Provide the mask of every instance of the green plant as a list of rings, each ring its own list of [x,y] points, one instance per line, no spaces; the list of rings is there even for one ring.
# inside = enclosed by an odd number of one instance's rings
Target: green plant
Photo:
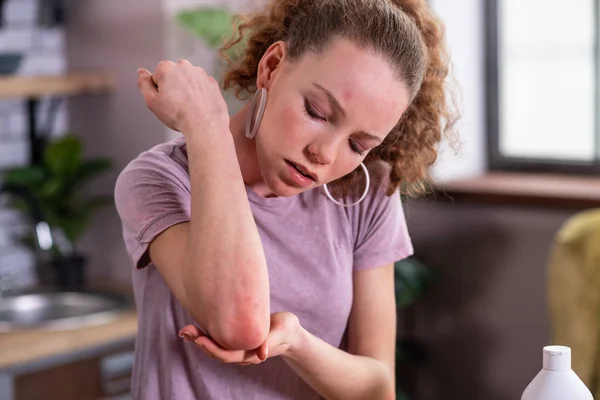
[[[227,8],[203,7],[188,9],[179,12],[176,16],[178,23],[195,35],[200,38],[211,48],[217,50],[224,44],[226,40],[232,37],[237,30],[238,21],[234,19],[233,15]],[[235,59],[238,54],[238,50],[245,44],[243,40],[225,52],[228,57]]]
[[[413,304],[431,285],[434,279],[433,272],[414,257],[409,257],[395,263],[394,280],[395,278],[396,305],[398,310],[406,308]]]
[[[48,142],[43,152],[42,163],[14,168],[6,171],[3,175],[2,180],[4,184],[21,187],[38,203],[41,218],[48,223],[51,229],[56,229],[62,232],[69,243],[69,248],[75,248],[75,244],[88,227],[94,212],[100,207],[112,203],[112,197],[106,196],[91,197],[84,194],[88,182],[93,178],[110,169],[110,160],[100,158],[84,160],[82,154],[82,146],[79,139],[70,135],[66,135]],[[30,209],[30,204],[24,201],[17,196],[13,196],[11,206],[32,217],[34,211]],[[59,257],[67,257],[56,244],[53,249],[55,255]]]
[[[432,271],[414,257],[410,257],[395,263],[394,268],[395,291],[396,303],[396,310],[398,314],[407,311],[430,287],[434,280],[434,275]],[[396,343],[396,368],[415,362],[420,361],[424,356],[424,347],[421,342],[403,334],[399,334]],[[402,390],[397,382],[397,395],[396,400],[410,400],[409,395]]]
[[[240,22],[227,8],[210,6],[208,7],[198,7],[181,11],[176,14],[176,21],[184,28],[195,36],[199,38],[211,49],[215,51],[219,50],[226,41],[234,36],[237,32],[237,28]],[[219,81],[221,81],[228,65],[223,57],[218,57],[213,68],[207,68],[207,72]],[[222,94],[228,106],[229,111],[233,114],[239,110],[243,105],[235,95],[234,91],[227,91],[223,90]],[[245,37],[233,46],[222,53],[233,61],[237,60],[241,55],[246,42]]]

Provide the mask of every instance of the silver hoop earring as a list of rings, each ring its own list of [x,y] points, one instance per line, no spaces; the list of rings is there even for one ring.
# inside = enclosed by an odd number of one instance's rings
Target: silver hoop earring
[[[264,114],[267,98],[267,90],[264,88],[258,88],[252,100],[249,112],[248,113],[246,121],[245,132],[246,137],[250,139],[254,138],[256,135]],[[258,104],[258,109],[255,116],[254,115]],[[251,123],[254,116],[254,124]]]
[[[340,202],[333,198],[328,189],[326,184],[323,185],[323,188],[327,197],[332,201],[337,204],[341,206],[348,207],[356,205],[363,201],[367,194],[370,186],[370,179],[369,175],[368,170],[364,163],[359,164],[362,168],[365,175],[366,181],[366,185],[364,191],[359,200],[353,203],[349,204],[345,204]]]

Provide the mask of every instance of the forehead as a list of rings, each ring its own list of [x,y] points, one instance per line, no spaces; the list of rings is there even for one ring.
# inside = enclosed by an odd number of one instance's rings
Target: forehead
[[[361,129],[368,131],[381,137],[385,136],[395,125],[409,104],[409,94],[404,85],[397,77],[394,71],[386,60],[369,49],[361,48],[346,40],[336,40],[326,50],[316,55],[309,54],[298,61],[292,72],[294,79],[307,85],[312,86],[316,83],[331,92],[345,110],[348,118],[361,125]]]

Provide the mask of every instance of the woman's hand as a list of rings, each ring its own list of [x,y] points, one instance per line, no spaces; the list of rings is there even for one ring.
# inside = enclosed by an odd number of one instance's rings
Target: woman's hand
[[[224,348],[219,345],[193,325],[189,325],[183,328],[179,332],[179,336],[188,342],[192,342],[209,356],[225,363],[235,363],[242,365],[258,364],[266,360],[267,358],[281,355],[287,351],[296,341],[299,335],[301,328],[298,318],[293,314],[289,312],[279,312],[271,314],[270,330],[266,340],[261,346],[254,350],[247,351],[241,350],[229,350]]]
[[[189,133],[192,127],[210,128],[217,125],[219,129],[229,129],[229,117],[226,103],[214,78],[208,76],[202,68],[194,66],[184,59],[176,63],[169,61],[161,61],[158,65],[154,74],[143,68],[138,69],[138,86],[145,100],[147,107],[168,127],[173,130],[180,131],[184,136]]]

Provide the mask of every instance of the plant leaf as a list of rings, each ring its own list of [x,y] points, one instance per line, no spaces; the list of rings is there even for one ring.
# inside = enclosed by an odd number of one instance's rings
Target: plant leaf
[[[232,20],[232,15],[226,8],[212,8],[208,7],[182,11],[176,17],[179,23],[197,36],[203,39],[211,48],[218,49],[223,45],[225,38],[231,37],[233,33]]]
[[[91,215],[83,212],[79,212],[77,216],[71,216],[67,218],[61,218],[60,222],[57,224],[63,231],[68,240],[74,245],[80,237],[88,226],[91,220]]]
[[[112,196],[98,196],[75,206],[69,207],[70,213],[60,217],[60,225],[67,238],[73,243],[76,243],[80,237],[90,224],[94,213],[99,208],[113,204],[114,200]]]
[[[428,289],[433,279],[433,272],[413,257],[410,257],[403,260],[396,262],[394,266],[394,272],[396,299],[397,308],[405,308],[411,304],[423,293]]]
[[[80,208],[92,212],[99,208],[114,204],[114,198],[111,196],[99,196],[89,199],[84,203],[82,204]]]
[[[60,200],[60,195],[62,191],[63,185],[62,187],[63,181],[55,178],[51,178],[46,180],[40,187],[40,195],[42,202],[49,202],[56,203],[56,200]]]
[[[69,176],[75,173],[81,165],[81,144],[78,138],[68,135],[51,142],[46,148],[44,155],[44,163],[53,175],[62,176]]]
[[[79,167],[70,183],[72,185],[77,185],[81,184],[90,179],[107,171],[112,167],[111,162],[107,159],[98,158],[96,159],[91,159],[83,162]]]
[[[8,170],[3,173],[2,181],[6,183],[21,185],[27,187],[35,187],[39,185],[43,182],[45,175],[43,169],[39,166],[26,166],[22,167],[14,168]]]

